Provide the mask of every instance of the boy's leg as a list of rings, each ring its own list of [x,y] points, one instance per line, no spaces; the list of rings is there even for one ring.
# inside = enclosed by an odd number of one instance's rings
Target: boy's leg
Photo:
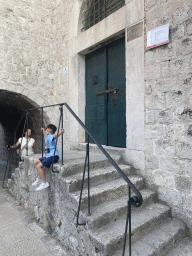
[[[34,159],[34,166],[36,167],[40,162],[40,160],[38,159]]]
[[[41,178],[43,182],[46,183],[46,181],[43,169],[42,170],[43,165],[39,160],[39,163],[35,166],[37,171],[40,178],[40,180]]]

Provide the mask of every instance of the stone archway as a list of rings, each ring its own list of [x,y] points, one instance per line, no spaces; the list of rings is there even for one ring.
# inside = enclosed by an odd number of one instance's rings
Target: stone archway
[[[27,97],[21,94],[13,92],[6,90],[0,90],[0,132],[1,138],[0,155],[0,159],[4,160],[6,155],[6,146],[9,141],[12,145],[14,142],[12,137],[16,127],[18,124],[24,111],[32,108],[39,107],[38,105]],[[40,129],[41,125],[41,113],[39,109],[34,109],[36,110],[29,111],[29,127],[32,131],[32,137],[36,140],[36,144],[35,153],[39,153],[41,149],[41,134]],[[16,136],[17,140],[22,134],[24,125],[25,117],[18,128]],[[44,123],[49,122],[49,119],[44,112]]]

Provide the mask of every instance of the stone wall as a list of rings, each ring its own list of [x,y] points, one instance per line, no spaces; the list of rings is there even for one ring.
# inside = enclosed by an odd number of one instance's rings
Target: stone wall
[[[68,70],[63,72],[63,64],[68,62],[68,58],[67,54],[68,50],[65,44],[68,26],[65,26],[65,32],[59,30],[64,24],[68,24],[69,14],[64,10],[73,2],[68,0],[68,4],[64,1],[30,0],[25,1],[19,0],[10,0],[6,1],[0,0],[0,42],[1,46],[0,53],[0,91],[14,92],[36,107],[44,105],[54,104],[66,101],[64,87],[68,91],[68,79],[66,74]],[[45,116],[48,121],[58,125],[59,121],[59,114],[58,107],[45,109]],[[19,97],[18,104],[12,103],[15,108],[25,110],[26,106],[19,104]],[[66,126],[66,139],[68,130]],[[67,149],[68,145],[66,142],[65,146]],[[64,65],[65,68],[69,64]]]
[[[146,169],[144,174],[150,184],[157,185],[160,199],[165,201],[172,206],[173,213],[184,219],[191,228],[192,206],[191,202],[192,196],[192,135],[191,131],[192,119],[192,86],[192,2],[185,0],[170,0],[166,1],[158,0],[147,0],[145,3],[145,33],[153,29],[168,23],[170,24],[170,42],[166,45],[155,48],[150,50],[145,50],[145,143]],[[146,39],[145,41],[145,49],[146,49]]]
[[[19,166],[12,175],[12,179],[8,180],[9,190],[23,206],[26,210],[30,212],[34,218],[35,218],[56,238],[70,251],[71,255],[89,255],[91,256],[96,255],[95,251],[95,247],[91,244],[89,236],[85,226],[77,226],[76,222],[78,205],[74,201],[70,195],[69,190],[69,183],[65,181],[62,175],[67,170],[69,171],[71,167],[68,163],[62,167],[60,164],[55,164],[53,168],[59,170],[59,174],[52,173],[51,169],[45,169],[46,180],[48,181],[50,185],[49,189],[45,189],[39,192],[31,185],[35,180],[37,176],[37,172],[34,166],[34,159],[31,157],[25,157],[24,162],[20,162]],[[80,222],[84,220],[85,216],[80,213]],[[83,165],[78,168],[83,169]],[[36,155],[36,157],[40,157],[40,155]]]

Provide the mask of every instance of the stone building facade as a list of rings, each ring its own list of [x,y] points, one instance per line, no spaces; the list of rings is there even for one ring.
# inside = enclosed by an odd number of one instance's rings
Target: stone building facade
[[[86,55],[122,36],[125,36],[126,82],[126,147],[124,155],[124,160],[132,165],[145,177],[148,184],[157,188],[159,193],[159,198],[165,201],[172,206],[173,213],[186,221],[191,228],[192,206],[191,202],[192,194],[192,139],[191,124],[192,102],[191,98],[192,54],[192,0],[125,0],[125,5],[87,30],[82,31],[83,9],[85,5],[84,0],[57,0],[53,1],[41,0],[9,0],[5,1],[0,0],[0,103],[6,108],[10,105],[16,109],[23,111],[28,108],[67,102],[84,123],[86,122],[85,113],[86,98],[85,79],[85,61]],[[69,113],[64,110],[64,124],[66,131],[64,138],[65,142],[65,149],[78,148],[79,143],[86,141],[84,132]],[[170,40],[168,44],[148,50],[146,49],[147,41],[147,32],[167,23],[170,25]],[[57,124],[59,116],[58,108],[52,107],[44,111],[45,122],[52,122]],[[35,135],[38,139],[38,132],[37,125],[40,121],[38,110],[31,117],[30,122]],[[15,120],[13,125],[17,125]]]

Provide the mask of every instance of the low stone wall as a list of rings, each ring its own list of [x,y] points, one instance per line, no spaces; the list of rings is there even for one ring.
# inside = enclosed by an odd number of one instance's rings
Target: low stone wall
[[[12,175],[12,179],[9,180],[9,190],[24,207],[28,211],[33,214],[34,217],[55,237],[60,240],[63,245],[74,255],[99,255],[94,253],[95,249],[91,244],[88,236],[86,232],[86,227],[82,226],[76,226],[77,207],[68,193],[69,189],[67,184],[62,176],[65,169],[70,167],[66,165],[62,166],[59,164],[54,165],[54,169],[59,169],[60,173],[52,173],[50,168],[45,170],[46,178],[50,185],[49,188],[37,192],[31,184],[35,181],[37,174],[33,164],[34,158],[30,157],[25,157],[24,162],[20,162],[19,166]]]

